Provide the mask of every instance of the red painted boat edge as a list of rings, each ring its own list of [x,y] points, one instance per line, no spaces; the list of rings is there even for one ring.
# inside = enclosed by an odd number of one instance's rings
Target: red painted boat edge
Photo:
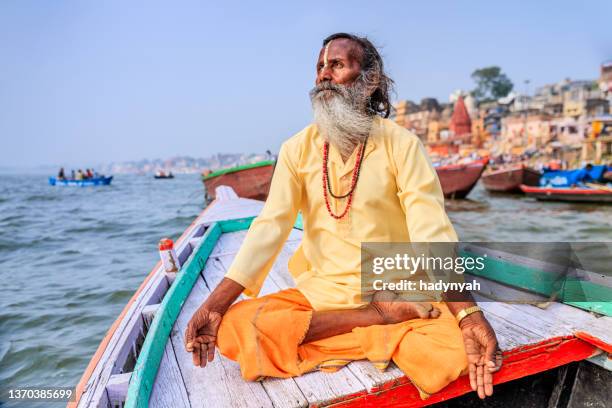
[[[608,195],[612,194],[612,193],[604,190],[600,190],[587,188],[560,188],[538,187],[523,185],[523,183],[520,187],[523,192],[528,193],[558,194],[569,194],[573,195],[577,194],[592,195]]]
[[[552,338],[536,344],[517,348],[504,353],[504,364],[501,370],[494,375],[494,384],[499,384],[552,369],[576,361],[580,361],[597,354],[598,350],[596,346],[577,337],[569,336]],[[421,400],[417,389],[406,379],[404,384],[388,388],[383,385],[378,389],[374,389],[369,393],[331,405],[337,407],[421,407],[448,400],[472,392],[467,375],[461,377],[443,389],[426,400]]]
[[[587,342],[608,353],[612,353],[612,344],[607,343],[588,333],[583,331],[577,331],[574,335],[582,340]]]

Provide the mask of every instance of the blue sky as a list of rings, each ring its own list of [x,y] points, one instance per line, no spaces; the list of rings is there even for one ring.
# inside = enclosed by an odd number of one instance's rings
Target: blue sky
[[[277,150],[281,142],[308,124],[312,115],[307,94],[313,84],[315,61],[323,37],[339,30],[369,35],[382,49],[387,68],[396,82],[397,98],[419,100],[430,95],[446,102],[449,93],[458,88],[472,89],[471,73],[475,68],[496,64],[523,90],[523,79],[531,79],[532,87],[569,77],[578,79],[597,78],[601,61],[612,59],[612,2],[513,1],[369,2],[238,2],[35,1],[5,1],[0,3],[0,133],[3,155],[0,166],[33,166],[45,164],[86,165],[107,162],[178,155],[207,156],[216,152],[262,152],[268,149]]]

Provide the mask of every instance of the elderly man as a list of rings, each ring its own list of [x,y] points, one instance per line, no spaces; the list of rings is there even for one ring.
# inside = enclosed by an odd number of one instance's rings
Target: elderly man
[[[492,373],[502,365],[494,332],[474,302],[419,302],[393,301],[396,295],[383,292],[375,294],[371,303],[361,303],[360,254],[362,242],[454,242],[458,239],[445,211],[440,183],[421,143],[415,135],[387,119],[391,109],[389,93],[392,82],[384,73],[382,57],[368,39],[339,32],[325,39],[318,58],[316,84],[310,95],[314,112],[314,123],[282,143],[268,198],[260,215],[254,220],[241,248],[225,277],[191,319],[186,334],[186,349],[193,354],[193,364],[203,367],[213,359],[215,345],[224,356],[239,362],[242,375],[246,380],[258,380],[268,376],[286,378],[315,370],[334,371],[354,360],[367,359],[383,371],[392,359],[418,388],[423,398],[440,390],[468,370],[472,387],[481,398],[492,394]],[[299,210],[303,214],[304,234],[301,245],[288,264],[297,288],[233,304],[241,293],[255,297],[292,228]]]

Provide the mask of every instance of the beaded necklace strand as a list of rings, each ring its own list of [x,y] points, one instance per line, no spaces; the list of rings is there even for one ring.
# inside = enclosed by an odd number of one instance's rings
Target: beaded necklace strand
[[[328,172],[328,165],[329,143],[325,142],[323,149],[323,169],[322,173],[323,183],[323,192],[328,213],[335,219],[341,219],[347,214],[351,206],[355,189],[359,176],[367,141],[367,137],[363,144],[357,153],[356,164],[353,170],[351,185],[349,192],[343,195],[336,195],[332,192]],[[348,197],[347,205],[342,213],[338,215],[333,213],[329,200],[328,193],[333,197],[337,199],[342,199]]]

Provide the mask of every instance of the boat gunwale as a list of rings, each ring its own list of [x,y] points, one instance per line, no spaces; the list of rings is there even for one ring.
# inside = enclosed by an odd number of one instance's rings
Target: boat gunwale
[[[180,312],[185,301],[191,292],[193,286],[222,233],[220,222],[213,222],[208,228],[199,244],[193,251],[185,264],[177,274],[175,281],[164,297],[154,317],[131,375],[124,407],[147,407],[148,403],[163,354],[174,323]]]
[[[247,164],[216,170],[206,175],[202,175],[202,180],[205,181],[209,180],[222,175],[229,174],[245,170],[262,167],[268,166],[272,166],[277,162],[274,160],[266,160],[253,163]]]
[[[535,169],[524,164],[520,164],[520,165],[512,167],[500,168],[496,169],[492,166],[488,166],[486,170],[482,175],[483,181],[487,177],[496,175],[508,172],[512,172],[523,171],[531,172],[534,174],[541,175],[542,173]]]
[[[590,188],[586,188],[552,187],[548,187],[530,186],[522,184],[519,186],[524,193],[545,194],[575,195],[612,195],[612,192]]]
[[[121,328],[123,323],[129,322],[130,317],[138,312],[135,310],[131,310],[135,305],[137,300],[153,281],[156,276],[164,273],[162,266],[161,261],[157,261],[156,263],[121,311],[119,315],[111,325],[95,351],[77,385],[75,391],[75,400],[68,403],[67,407],[72,408],[77,407],[88,386],[89,382],[95,373],[100,363],[106,355],[109,346],[118,329]],[[188,237],[194,233],[201,224],[198,222],[208,211],[215,204],[216,200],[213,200],[193,221],[185,230],[177,240],[176,243],[179,253],[189,242]]]
[[[68,179],[64,178],[62,179],[52,176],[48,177],[48,181],[51,186],[79,186],[84,187],[93,186],[110,185],[115,175],[110,176],[103,176],[94,178],[80,179],[81,180],[73,179]]]
[[[199,244],[193,251],[177,275],[176,279],[164,297],[153,319],[132,373],[125,402],[124,408],[147,407],[164,351],[173,326],[198,277],[202,272],[208,259],[220,237],[224,234],[248,229],[256,216],[221,220],[210,223]],[[295,229],[302,229],[302,222],[301,217],[297,217],[294,225]],[[192,267],[193,263],[197,259],[198,267]],[[170,310],[171,306],[176,310]]]
[[[489,159],[481,158],[483,159],[478,159],[467,163],[451,164],[437,166],[433,166],[436,171],[440,170],[447,171],[453,171],[462,170],[466,168],[476,168],[481,166],[486,169]]]

